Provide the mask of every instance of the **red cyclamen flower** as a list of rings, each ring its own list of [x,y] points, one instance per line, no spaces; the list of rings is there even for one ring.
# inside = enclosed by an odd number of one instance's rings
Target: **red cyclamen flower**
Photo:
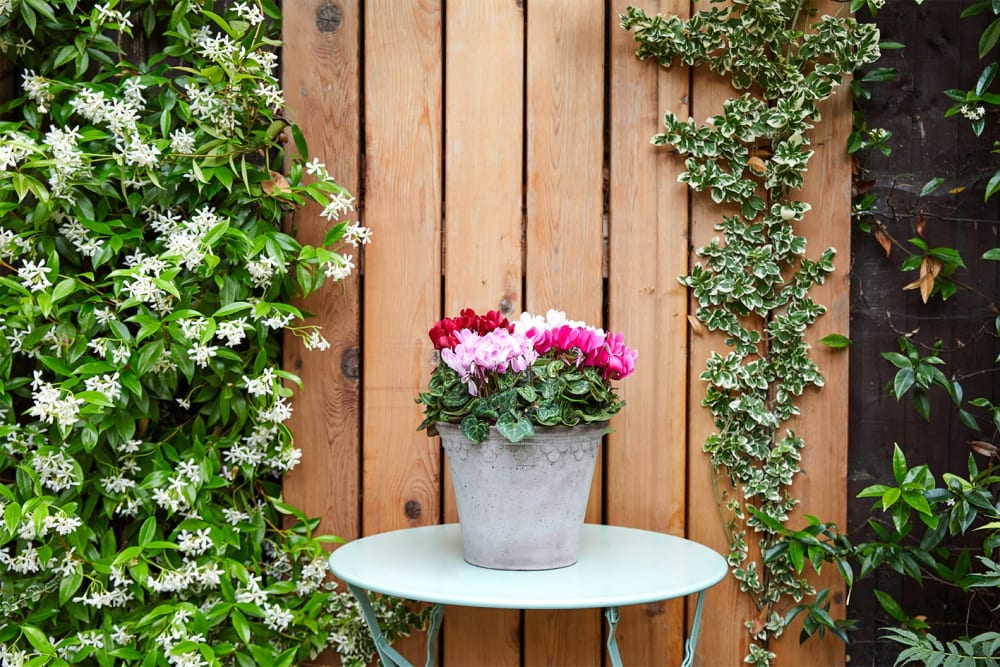
[[[513,333],[513,325],[497,311],[489,311],[484,315],[477,315],[473,309],[468,308],[460,311],[460,316],[440,320],[430,329],[429,336],[436,350],[453,349],[459,342],[456,333],[463,330],[469,330],[482,336],[497,329],[503,329]]]

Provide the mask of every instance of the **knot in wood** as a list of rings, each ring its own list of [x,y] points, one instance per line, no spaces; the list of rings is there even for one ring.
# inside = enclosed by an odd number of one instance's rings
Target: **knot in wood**
[[[341,361],[341,370],[343,375],[347,378],[353,380],[358,380],[360,377],[360,352],[358,347],[348,348],[343,354]]]
[[[329,3],[324,3],[318,10],[316,16],[316,25],[320,32],[327,33],[333,33],[339,28],[343,21],[343,16],[342,11],[339,6]]]
[[[410,500],[405,503],[404,511],[408,519],[415,520],[419,519],[422,513],[422,508],[420,503],[415,500]]]

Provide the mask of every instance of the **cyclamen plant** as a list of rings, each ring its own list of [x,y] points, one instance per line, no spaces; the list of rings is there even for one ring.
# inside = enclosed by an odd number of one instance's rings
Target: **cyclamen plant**
[[[428,392],[421,393],[417,401],[425,405],[425,418],[419,427],[434,435],[434,424],[439,422],[460,423],[463,435],[478,444],[487,438],[491,424],[508,440],[517,442],[534,434],[536,426],[573,426],[578,424],[606,421],[624,405],[615,392],[610,381],[623,379],[634,371],[637,352],[625,346],[622,334],[613,334],[577,321],[567,320],[564,312],[550,310],[545,317],[524,313],[513,324],[494,310],[481,316],[466,308],[458,317],[442,319],[431,328],[428,335],[442,359],[430,378]]]
[[[284,117],[284,99],[275,75],[280,11],[273,1],[234,2],[223,14],[213,13],[214,2],[0,0],[0,50],[20,70],[23,94],[3,105],[0,126],[0,652],[0,664],[287,665],[301,663],[334,644],[349,664],[363,664],[374,652],[351,598],[326,584],[324,537],[313,534],[318,524],[281,500],[281,477],[301,460],[286,424],[295,376],[279,368],[281,334],[300,336],[308,348],[323,350],[330,345],[289,300],[351,274],[355,260],[337,248],[368,244],[371,231],[346,219],[354,202],[310,153],[302,133]],[[313,199],[332,226],[321,247],[302,245],[282,229],[287,216]],[[135,29],[164,38],[161,50],[142,62],[129,62],[121,48]],[[407,632],[415,618],[398,601],[379,601],[391,636]]]

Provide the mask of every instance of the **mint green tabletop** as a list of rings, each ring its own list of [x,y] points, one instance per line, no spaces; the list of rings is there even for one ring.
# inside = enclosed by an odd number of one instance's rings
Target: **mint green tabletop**
[[[685,539],[656,532],[625,527],[588,524],[583,527],[579,559],[574,565],[553,570],[529,571],[492,570],[468,564],[463,559],[459,524],[445,524],[399,530],[368,536],[338,547],[329,558],[329,568],[341,580],[367,590],[409,599],[448,605],[525,609],[607,608],[650,602],[685,596],[709,588],[725,576],[728,567],[720,554],[705,546]]]

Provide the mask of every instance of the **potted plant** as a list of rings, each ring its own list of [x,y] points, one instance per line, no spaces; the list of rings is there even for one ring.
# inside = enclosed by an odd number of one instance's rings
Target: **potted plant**
[[[454,483],[465,559],[472,564],[501,569],[546,569],[570,565],[576,561],[581,530],[598,448],[609,419],[625,405],[611,384],[633,373],[637,352],[624,345],[623,336],[567,319],[564,313],[552,310],[544,317],[524,313],[513,323],[493,310],[482,316],[467,308],[456,317],[439,320],[428,333],[441,358],[418,402],[425,406],[425,418],[419,428],[441,436]]]

